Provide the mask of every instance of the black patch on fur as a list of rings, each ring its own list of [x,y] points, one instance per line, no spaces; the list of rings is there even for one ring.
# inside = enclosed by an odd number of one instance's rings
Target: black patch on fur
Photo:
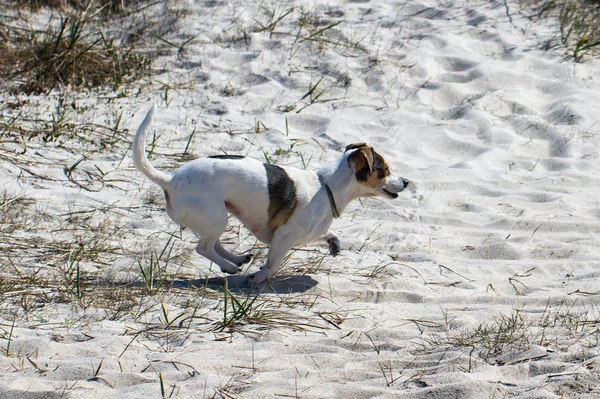
[[[220,159],[237,160],[243,159],[246,157],[239,155],[213,155],[211,156],[206,157],[209,158],[216,159]]]
[[[282,225],[286,224],[289,219],[292,215],[297,205],[296,187],[293,181],[289,176],[284,169],[276,165],[264,164],[267,176],[269,201],[268,213],[269,225],[273,231]]]
[[[356,172],[355,175],[358,181],[367,181],[370,175],[368,166],[366,166]]]

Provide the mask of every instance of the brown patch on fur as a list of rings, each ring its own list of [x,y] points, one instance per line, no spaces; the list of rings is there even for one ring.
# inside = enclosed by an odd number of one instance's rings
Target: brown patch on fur
[[[355,176],[360,183],[372,187],[376,187],[380,181],[384,179],[391,174],[389,167],[381,155],[375,152],[372,147],[368,147],[364,142],[359,144],[352,144],[347,147],[347,149],[358,149],[348,157],[348,162],[355,172]]]
[[[347,147],[348,148],[352,146],[354,147],[351,149],[357,149],[349,156],[348,161],[349,165],[355,170],[357,179],[360,181],[366,181],[373,173],[375,153],[373,149],[365,145],[354,144]]]
[[[295,185],[284,169],[276,165],[264,164],[267,177],[269,201],[268,214],[268,224],[269,228],[273,233],[277,228],[286,224],[292,216],[296,208],[298,202]]]
[[[269,218],[268,225],[271,231],[274,232],[277,228],[282,226],[286,224],[294,213],[295,208],[293,209],[286,209],[282,210],[274,215],[274,216]]]

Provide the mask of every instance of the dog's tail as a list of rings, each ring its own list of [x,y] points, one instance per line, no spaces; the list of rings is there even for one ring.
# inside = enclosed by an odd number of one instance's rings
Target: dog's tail
[[[155,169],[149,161],[145,153],[146,141],[146,136],[154,116],[156,109],[156,105],[154,104],[139,127],[134,138],[132,151],[133,153],[133,159],[135,166],[151,180],[165,190],[168,188],[171,177],[167,174]]]

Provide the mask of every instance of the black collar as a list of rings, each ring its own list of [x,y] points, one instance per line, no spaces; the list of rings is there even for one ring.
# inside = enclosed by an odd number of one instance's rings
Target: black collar
[[[328,184],[324,183],[328,196],[332,212],[333,217],[336,219],[340,217],[341,216],[337,208],[333,194],[331,189]]]

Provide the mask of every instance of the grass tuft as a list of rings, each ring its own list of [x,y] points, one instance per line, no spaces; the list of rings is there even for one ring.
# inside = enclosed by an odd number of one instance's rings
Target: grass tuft
[[[14,93],[46,93],[60,86],[67,86],[80,88],[109,87],[116,89],[125,83],[139,79],[149,74],[152,61],[152,57],[136,50],[134,43],[126,43],[125,38],[115,37],[102,23],[98,15],[99,11],[93,12],[89,7],[84,10],[72,12],[61,12],[57,18],[53,15],[42,29],[8,26],[6,38],[0,45],[3,55],[0,61],[0,80]]]
[[[145,1],[136,0],[125,2],[121,0],[96,0],[92,1],[70,0],[12,0],[7,2],[21,8],[27,8],[34,11],[38,11],[43,8],[46,8],[56,10],[60,10],[68,7],[77,10],[82,11],[87,9],[91,9],[96,12],[101,12],[107,16],[116,16],[126,14],[128,11],[125,5],[126,3],[129,7],[134,6],[139,6]]]
[[[545,18],[549,17],[558,19],[559,24],[560,38],[562,45],[567,48],[567,53],[565,58],[575,60],[577,63],[583,61],[586,55],[590,55],[597,56],[600,52],[600,2],[597,0],[550,0],[538,2],[534,0],[533,3],[537,6],[538,12],[538,17]]]
[[[266,302],[262,301],[258,301],[260,294],[254,294],[249,291],[245,297],[237,297],[229,290],[227,278],[224,278],[225,283],[223,293],[223,318],[219,326],[220,331],[245,323],[250,323],[254,320],[259,321],[263,319],[266,315],[263,311]]]
[[[425,352],[446,351],[457,349],[469,349],[487,362],[503,363],[505,355],[509,358],[516,353],[522,352],[535,346],[547,347],[554,352],[564,351],[577,342],[585,347],[597,347],[600,343],[600,311],[597,305],[578,306],[574,303],[569,304],[564,302],[554,306],[548,305],[539,317],[521,310],[514,310],[508,315],[502,314],[472,329],[449,330],[442,334],[433,334],[423,339]]]
[[[561,38],[562,42],[570,51],[570,55],[576,62],[580,62],[586,54],[594,52],[597,53],[600,48],[600,2],[596,1],[567,0],[558,4],[559,19],[561,28]]]
[[[143,279],[144,287],[148,294],[153,295],[159,292],[165,285],[167,278],[167,269],[172,258],[171,255],[175,244],[174,239],[174,235],[171,234],[165,245],[160,252],[152,251],[150,255],[150,259],[145,263],[138,261],[139,268]]]

